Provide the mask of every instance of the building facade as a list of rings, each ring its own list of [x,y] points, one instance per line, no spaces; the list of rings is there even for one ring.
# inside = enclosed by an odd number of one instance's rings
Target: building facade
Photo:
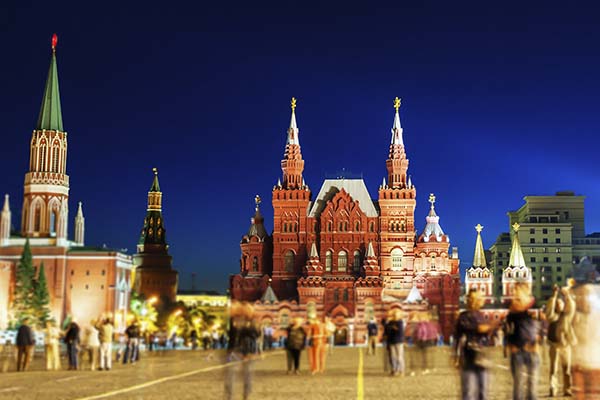
[[[520,228],[518,237],[526,261],[531,271],[532,277],[533,293],[538,301],[543,301],[551,295],[553,284],[563,286],[572,274],[573,265],[577,264],[585,256],[595,264],[600,265],[600,233],[586,235],[584,221],[584,197],[568,192],[557,192],[555,196],[526,196],[524,205],[517,210],[508,212],[510,226],[518,222]],[[502,233],[491,247],[491,267],[498,283],[511,255],[511,233]],[[495,293],[499,298],[502,292],[501,288],[497,284]]]
[[[117,329],[123,327],[128,307],[132,266],[131,256],[105,248],[88,247],[84,246],[85,223],[81,201],[74,222],[75,240],[68,240],[69,191],[70,183],[67,173],[67,133],[63,128],[56,55],[56,35],[53,35],[51,60],[39,117],[30,142],[29,169],[25,174],[24,197],[21,215],[21,228],[18,232],[11,229],[13,220],[8,193],[5,197],[0,219],[0,316],[0,328],[5,328],[12,318],[10,310],[16,269],[26,241],[29,240],[36,270],[43,262],[49,291],[51,316],[60,323],[69,315],[84,325],[103,315],[114,316]]]
[[[280,327],[285,326],[291,317],[312,315],[332,317],[340,332],[340,341],[352,342],[363,339],[366,322],[374,316],[380,320],[390,308],[397,307],[406,311],[433,310],[447,338],[451,332],[460,292],[459,261],[456,248],[450,251],[450,240],[441,227],[435,209],[435,196],[429,195],[430,209],[423,231],[419,234],[415,224],[416,190],[408,173],[409,161],[406,154],[399,114],[400,100],[396,97],[391,142],[386,163],[387,175],[379,188],[377,199],[373,199],[362,179],[326,179],[314,199],[303,177],[304,167],[295,112],[296,101],[292,98],[292,112],[282,164],[282,177],[272,189],[274,223],[272,235],[267,233],[260,210],[260,199],[257,195],[255,213],[248,232],[241,240],[240,273],[229,278],[232,299],[255,302],[263,317]]]

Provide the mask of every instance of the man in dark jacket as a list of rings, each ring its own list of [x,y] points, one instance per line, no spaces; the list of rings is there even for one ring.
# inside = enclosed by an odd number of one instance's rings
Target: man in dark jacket
[[[127,337],[127,346],[123,360],[124,365],[129,361],[133,363],[139,360],[139,348],[140,328],[135,320],[131,325],[127,327],[125,333]]]
[[[391,375],[395,376],[400,374],[404,374],[404,354],[403,350],[404,334],[404,323],[402,319],[401,310],[395,309],[390,311],[388,320],[387,320],[385,328],[385,337],[390,359],[391,369]]]
[[[367,326],[368,340],[368,344],[367,355],[372,354],[372,355],[376,355],[376,350],[378,335],[378,327],[375,318],[372,318],[370,322],[369,322]]]
[[[65,335],[65,342],[67,346],[67,351],[69,362],[69,370],[74,370],[78,369],[78,357],[80,338],[79,339],[80,329],[78,325],[74,320],[69,325],[69,327]]]
[[[35,340],[34,335],[32,329],[28,326],[29,320],[26,316],[19,328],[16,339],[16,345],[18,350],[17,365],[17,371],[27,371],[35,345]]]

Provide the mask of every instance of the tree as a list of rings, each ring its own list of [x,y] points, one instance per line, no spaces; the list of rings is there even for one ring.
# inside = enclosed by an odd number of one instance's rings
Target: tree
[[[35,273],[29,240],[27,238],[21,258],[17,266],[13,305],[12,304],[13,314],[17,323],[21,323],[25,317],[35,318],[33,299],[34,298],[33,291],[34,287]]]
[[[42,261],[38,274],[38,278],[34,282],[34,286],[33,303],[35,318],[39,326],[43,327],[50,318],[49,302],[50,302],[45,273],[44,265]]]

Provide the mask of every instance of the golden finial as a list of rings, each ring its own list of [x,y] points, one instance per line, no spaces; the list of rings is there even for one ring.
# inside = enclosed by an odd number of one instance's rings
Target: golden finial
[[[431,205],[432,210],[434,208],[434,204],[436,200],[436,197],[432,192],[429,197],[429,200],[428,200],[431,204]]]
[[[476,231],[479,233],[481,233],[483,229],[483,226],[479,224],[476,226],[475,227]]]
[[[401,105],[401,99],[397,97],[394,100],[394,107],[396,110],[396,112],[398,112]]]
[[[158,175],[158,171],[156,167],[152,168],[152,170],[154,174],[154,175]]]
[[[520,227],[520,223],[519,225],[516,221],[512,226],[512,227],[516,234],[516,231],[517,233]]]
[[[296,105],[297,99],[294,97],[292,97],[291,102],[291,106],[292,112],[295,112]]]
[[[261,199],[259,195],[256,195],[255,198],[255,203],[257,207],[258,207],[261,202]]]

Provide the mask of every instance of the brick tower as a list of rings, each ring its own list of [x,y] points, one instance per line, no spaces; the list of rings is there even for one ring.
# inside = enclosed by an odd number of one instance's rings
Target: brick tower
[[[416,189],[407,175],[409,162],[406,156],[399,115],[400,99],[396,97],[394,102],[395,114],[393,126],[391,131],[392,135],[388,158],[386,164],[388,175],[387,184],[385,178],[379,190],[380,224],[380,259],[384,289],[387,294],[398,296],[406,296],[412,286],[412,278],[414,271],[414,254],[415,238],[414,213],[416,205]]]
[[[158,178],[158,170],[154,168],[154,179],[148,195],[147,213],[137,248],[138,252],[134,257],[134,263],[136,267],[134,288],[137,293],[142,294],[148,299],[155,296],[159,298],[174,302],[176,298],[178,279],[178,273],[172,267],[172,258],[168,252],[168,245],[166,241],[166,234],[162,212],[162,193],[160,189]]]
[[[40,112],[35,130],[33,132],[30,144],[30,159],[29,170],[25,176],[23,209],[22,218],[22,235],[26,237],[47,238],[55,239],[55,244],[61,246],[67,246],[69,178],[66,172],[67,148],[67,135],[63,127],[57,68],[56,53],[57,35],[52,37],[52,51],[50,65]]]

